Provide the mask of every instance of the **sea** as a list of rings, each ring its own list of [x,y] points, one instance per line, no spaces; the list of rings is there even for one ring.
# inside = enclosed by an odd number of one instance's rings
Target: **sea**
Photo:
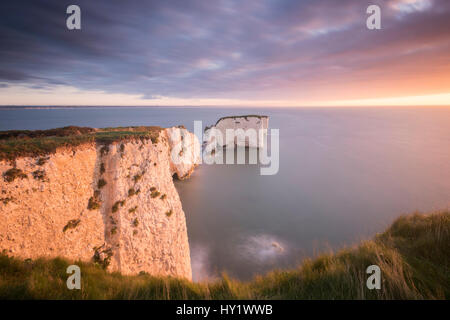
[[[279,149],[270,151],[279,153],[279,171],[272,175],[261,175],[261,164],[201,164],[189,179],[175,182],[186,216],[194,281],[204,281],[214,279],[225,274],[243,280],[247,280],[275,269],[296,268],[304,259],[356,245],[362,240],[369,239],[382,232],[399,216],[415,212],[429,212],[448,209],[450,205],[450,107],[383,107],[289,108],[147,107],[0,107],[0,130],[34,129],[48,129],[72,125],[94,127],[153,125],[165,127],[183,125],[190,130],[194,130],[194,121],[202,121],[203,126],[214,124],[220,117],[253,114],[269,116],[269,139],[271,129],[278,129]]]

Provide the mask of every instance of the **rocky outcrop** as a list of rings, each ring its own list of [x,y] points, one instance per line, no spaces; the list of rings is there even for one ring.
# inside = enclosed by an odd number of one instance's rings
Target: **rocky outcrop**
[[[172,175],[176,175],[180,179],[188,178],[195,168],[201,161],[201,155],[200,144],[197,137],[184,128],[182,127],[175,127],[166,129],[169,145],[171,152],[171,166],[170,166]]]
[[[44,256],[95,261],[109,270],[129,274],[144,272],[154,275],[169,275],[191,279],[191,267],[185,215],[172,178],[174,174],[181,178],[188,177],[198,162],[193,149],[200,147],[194,135],[181,128],[171,128],[160,131],[157,141],[142,139],[116,141],[106,145],[91,142],[74,147],[61,148],[45,157],[23,157],[15,159],[14,163],[0,160],[1,185],[0,204],[0,250],[4,250],[10,255],[33,259]],[[179,149],[184,157],[182,162],[172,157],[173,151]]]
[[[220,118],[214,126],[205,128],[204,137],[205,142],[208,146],[212,143],[216,144],[220,147],[232,147],[236,146],[241,147],[252,147],[257,148],[264,147],[264,143],[267,133],[269,119],[267,116],[255,115],[246,115],[242,116],[231,116]],[[227,130],[231,133],[232,134],[227,134]]]

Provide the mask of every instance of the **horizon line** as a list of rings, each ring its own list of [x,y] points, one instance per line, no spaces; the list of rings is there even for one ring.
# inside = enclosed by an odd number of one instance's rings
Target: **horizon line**
[[[236,105],[94,105],[96,104],[88,105],[57,105],[59,104],[51,105],[23,105],[19,104],[15,105],[7,104],[9,105],[0,105],[0,108],[93,108],[97,107],[110,108],[182,108],[369,108],[367,107],[374,108],[417,108],[432,107],[445,108],[450,107],[450,104],[446,105],[439,104],[431,105],[427,105],[423,104],[419,105],[274,105],[270,106],[266,105],[258,105],[252,106],[244,105],[240,106]]]

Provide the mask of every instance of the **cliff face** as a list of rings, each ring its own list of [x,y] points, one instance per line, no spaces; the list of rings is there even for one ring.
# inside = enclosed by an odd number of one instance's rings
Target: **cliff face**
[[[245,116],[232,116],[219,119],[215,125],[210,127],[205,130],[205,140],[207,144],[214,143],[221,147],[237,146],[240,147],[252,147],[256,148],[260,147],[264,147],[265,136],[267,135],[268,123],[269,119],[267,116],[251,115]],[[227,135],[227,130],[231,130],[235,135]],[[218,134],[223,138],[218,138]]]
[[[158,142],[154,143],[149,139],[139,139],[113,142],[107,145],[87,143],[74,147],[63,148],[45,157],[24,157],[15,159],[15,165],[6,161],[0,161],[1,184],[0,207],[0,250],[5,250],[12,255],[32,259],[43,256],[62,256],[70,259],[93,260],[113,271],[118,271],[124,274],[134,274],[143,271],[155,275],[167,275],[191,278],[190,256],[185,217],[172,177],[175,173],[181,178],[188,177],[198,162],[192,149],[200,146],[195,136],[184,129],[173,128],[163,130],[159,133]],[[177,147],[184,156],[184,161],[175,161],[171,155]],[[179,146],[184,144],[184,150]]]

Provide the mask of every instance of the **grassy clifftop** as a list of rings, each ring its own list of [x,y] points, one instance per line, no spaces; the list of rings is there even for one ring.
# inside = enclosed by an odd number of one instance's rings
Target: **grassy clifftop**
[[[108,273],[92,263],[70,262],[63,259],[41,259],[34,261],[24,261],[4,255],[0,255],[0,299],[450,299],[450,213],[446,211],[432,214],[414,214],[400,217],[383,233],[378,235],[372,240],[364,242],[353,248],[345,249],[333,254],[323,255],[317,258],[305,261],[296,269],[274,272],[260,276],[249,282],[241,282],[225,276],[221,279],[211,283],[193,283],[186,280],[152,277],[147,275],[131,276],[123,276],[117,273]],[[82,277],[82,289],[71,291],[66,288],[66,267],[71,264],[76,264],[81,267]],[[374,263],[381,268],[382,285],[380,290],[368,290],[365,284],[368,276],[365,272],[366,268]]]
[[[154,126],[124,127],[95,129],[94,128],[70,126],[68,127],[46,130],[38,130],[34,131],[24,130],[0,131],[0,160],[13,160],[19,157],[35,157],[53,153],[59,148],[64,147],[72,147],[87,143],[93,143],[106,144],[117,141],[132,139],[151,139],[156,142],[162,128]]]

